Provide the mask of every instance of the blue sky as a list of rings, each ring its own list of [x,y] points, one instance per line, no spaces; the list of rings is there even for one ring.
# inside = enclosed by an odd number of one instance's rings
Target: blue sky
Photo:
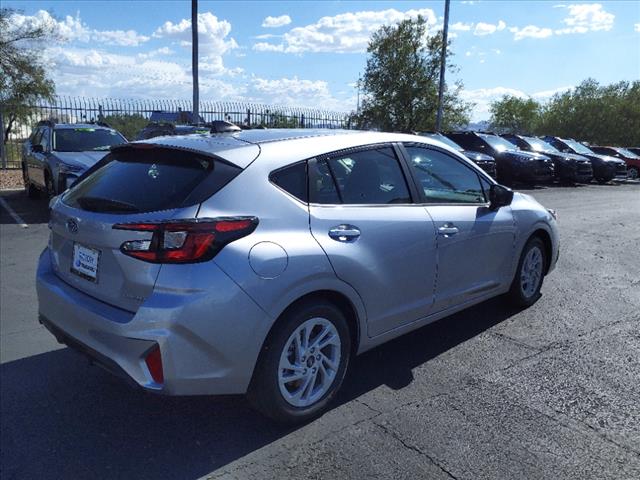
[[[200,0],[199,7],[201,98],[213,100],[241,100],[346,110],[355,109],[356,95],[355,83],[366,64],[366,47],[368,35],[380,26],[421,14],[428,20],[432,33],[441,27],[444,2],[357,1],[233,2]],[[450,15],[454,60],[460,70],[448,78],[461,80],[465,87],[464,98],[475,103],[473,120],[488,119],[488,102],[506,93],[546,100],[554,92],[575,86],[589,76],[603,83],[640,79],[640,1],[614,1],[566,3],[555,1],[452,1]],[[53,22],[60,39],[43,48],[59,94],[137,98],[190,98],[190,1],[17,1],[3,0],[3,6],[22,10],[14,22]]]

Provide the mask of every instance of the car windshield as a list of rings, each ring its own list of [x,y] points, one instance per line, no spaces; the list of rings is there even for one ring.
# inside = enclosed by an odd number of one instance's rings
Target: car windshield
[[[463,151],[464,149],[459,145],[452,140],[445,136],[437,133],[425,133],[420,135],[431,138],[441,142],[445,144],[458,151]]]
[[[640,159],[640,156],[624,148],[617,147],[613,150],[615,150],[619,153],[625,157],[635,159]]]
[[[523,137],[526,142],[530,145],[533,150],[537,152],[556,153],[561,153],[557,149],[548,143],[538,138],[534,137]]]
[[[480,137],[488,143],[492,147],[499,152],[506,151],[516,151],[520,149],[517,146],[503,138],[495,135],[484,134],[480,134]]]
[[[54,130],[53,143],[53,150],[63,152],[99,151],[103,150],[107,150],[112,146],[126,143],[126,140],[117,131],[103,128],[63,128]]]
[[[567,145],[577,153],[580,154],[593,154],[594,152],[584,145],[576,141],[567,139],[568,140],[563,140]]]

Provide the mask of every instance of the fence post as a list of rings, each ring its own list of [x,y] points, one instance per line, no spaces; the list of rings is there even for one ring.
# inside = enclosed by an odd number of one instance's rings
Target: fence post
[[[300,126],[301,128],[305,128],[305,117],[304,113],[302,113],[300,119]]]
[[[251,111],[249,107],[247,110],[247,126],[250,127],[251,125]]]
[[[3,112],[4,108],[4,104],[0,104],[0,125],[2,138],[0,142],[0,153],[2,169],[7,169],[7,161],[5,147],[5,132]]]

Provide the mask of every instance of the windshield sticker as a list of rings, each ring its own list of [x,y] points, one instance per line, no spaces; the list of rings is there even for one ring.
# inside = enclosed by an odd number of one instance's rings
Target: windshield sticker
[[[154,164],[149,168],[148,172],[148,176],[152,178],[152,179],[156,179],[158,178],[160,173],[158,169],[156,164]]]
[[[73,129],[77,132],[93,132],[96,130],[92,128],[75,128],[77,129]]]

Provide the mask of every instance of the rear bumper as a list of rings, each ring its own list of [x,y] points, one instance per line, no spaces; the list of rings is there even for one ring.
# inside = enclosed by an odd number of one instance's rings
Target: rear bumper
[[[107,304],[87,295],[62,281],[53,271],[49,257],[49,252],[46,248],[40,258],[36,281],[41,322],[62,342],[90,357],[94,362],[143,389],[169,395],[237,394],[246,392],[264,338],[271,324],[269,317],[231,280],[212,263],[199,264],[201,269],[205,265],[210,275],[209,289],[200,292],[192,287],[154,290],[135,314]],[[165,383],[154,383],[143,358],[156,343],[160,347]]]

